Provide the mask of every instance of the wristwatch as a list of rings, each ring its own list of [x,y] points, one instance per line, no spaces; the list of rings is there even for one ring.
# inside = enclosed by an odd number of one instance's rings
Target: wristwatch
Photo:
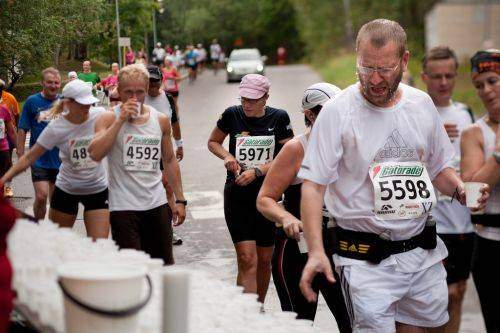
[[[178,204],[184,204],[182,205],[187,206],[188,203],[187,200],[176,200],[175,203]]]
[[[263,176],[263,174],[261,170],[257,167],[254,167],[253,169],[255,173],[256,178],[257,177],[259,177]]]
[[[500,152],[496,152],[495,150],[492,155],[498,164],[500,164]]]

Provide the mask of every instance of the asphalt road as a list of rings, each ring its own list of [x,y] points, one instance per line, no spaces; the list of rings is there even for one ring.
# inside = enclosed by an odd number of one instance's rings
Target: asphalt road
[[[221,160],[212,155],[208,150],[206,144],[208,137],[218,118],[226,107],[239,103],[237,92],[238,84],[227,84],[223,71],[216,76],[211,71],[206,71],[192,84],[184,83],[179,97],[181,126],[184,142],[185,157],[181,164],[184,188],[189,204],[187,222],[174,230],[184,239],[184,245],[175,247],[176,264],[209,271],[214,277],[234,283],[236,274],[235,253],[224,221],[222,196],[225,177],[225,171]],[[320,81],[320,77],[307,66],[298,66],[268,67],[266,74],[272,83],[268,105],[288,110],[295,133],[301,133],[305,128],[300,110],[300,100],[303,90],[311,84]],[[469,286],[464,305],[464,312],[460,331],[473,333],[485,331],[475,290],[471,280]],[[14,180],[15,197],[13,202],[30,213],[33,194],[29,173],[25,172]],[[336,323],[321,298],[314,326],[332,332],[337,332]],[[272,281],[266,303],[266,311],[279,311],[279,304]],[[81,233],[83,228],[80,221],[74,228]]]

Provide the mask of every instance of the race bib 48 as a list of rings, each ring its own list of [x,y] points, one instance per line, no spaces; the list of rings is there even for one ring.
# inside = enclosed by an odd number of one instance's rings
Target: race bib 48
[[[70,158],[72,165],[73,169],[77,170],[88,169],[97,166],[97,162],[91,159],[88,150],[93,137],[91,136],[82,137],[69,140],[69,146]]]
[[[374,212],[376,217],[381,220],[392,220],[417,218],[429,212],[436,202],[436,198],[433,186],[425,167],[421,162],[384,162],[380,163],[374,163],[370,166],[369,173],[374,189]]]

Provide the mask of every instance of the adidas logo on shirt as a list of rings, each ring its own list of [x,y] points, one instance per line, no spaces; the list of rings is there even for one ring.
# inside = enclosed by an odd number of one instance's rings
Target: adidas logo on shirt
[[[407,145],[402,136],[396,128],[387,139],[383,147],[377,152],[376,157],[379,159],[404,158],[415,158],[417,155],[415,149]]]

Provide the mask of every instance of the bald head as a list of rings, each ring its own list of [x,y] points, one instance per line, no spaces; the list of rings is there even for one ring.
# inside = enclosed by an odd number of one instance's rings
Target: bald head
[[[407,37],[404,30],[397,22],[385,19],[377,19],[364,24],[361,28],[358,33],[356,41],[356,49],[358,52],[363,43],[368,42],[376,48],[379,49],[385,46],[390,42],[394,42],[397,46],[397,50],[399,57],[402,57],[406,50]]]
[[[82,65],[83,71],[84,73],[88,73],[91,72],[91,62],[87,60],[85,61],[84,61]]]

